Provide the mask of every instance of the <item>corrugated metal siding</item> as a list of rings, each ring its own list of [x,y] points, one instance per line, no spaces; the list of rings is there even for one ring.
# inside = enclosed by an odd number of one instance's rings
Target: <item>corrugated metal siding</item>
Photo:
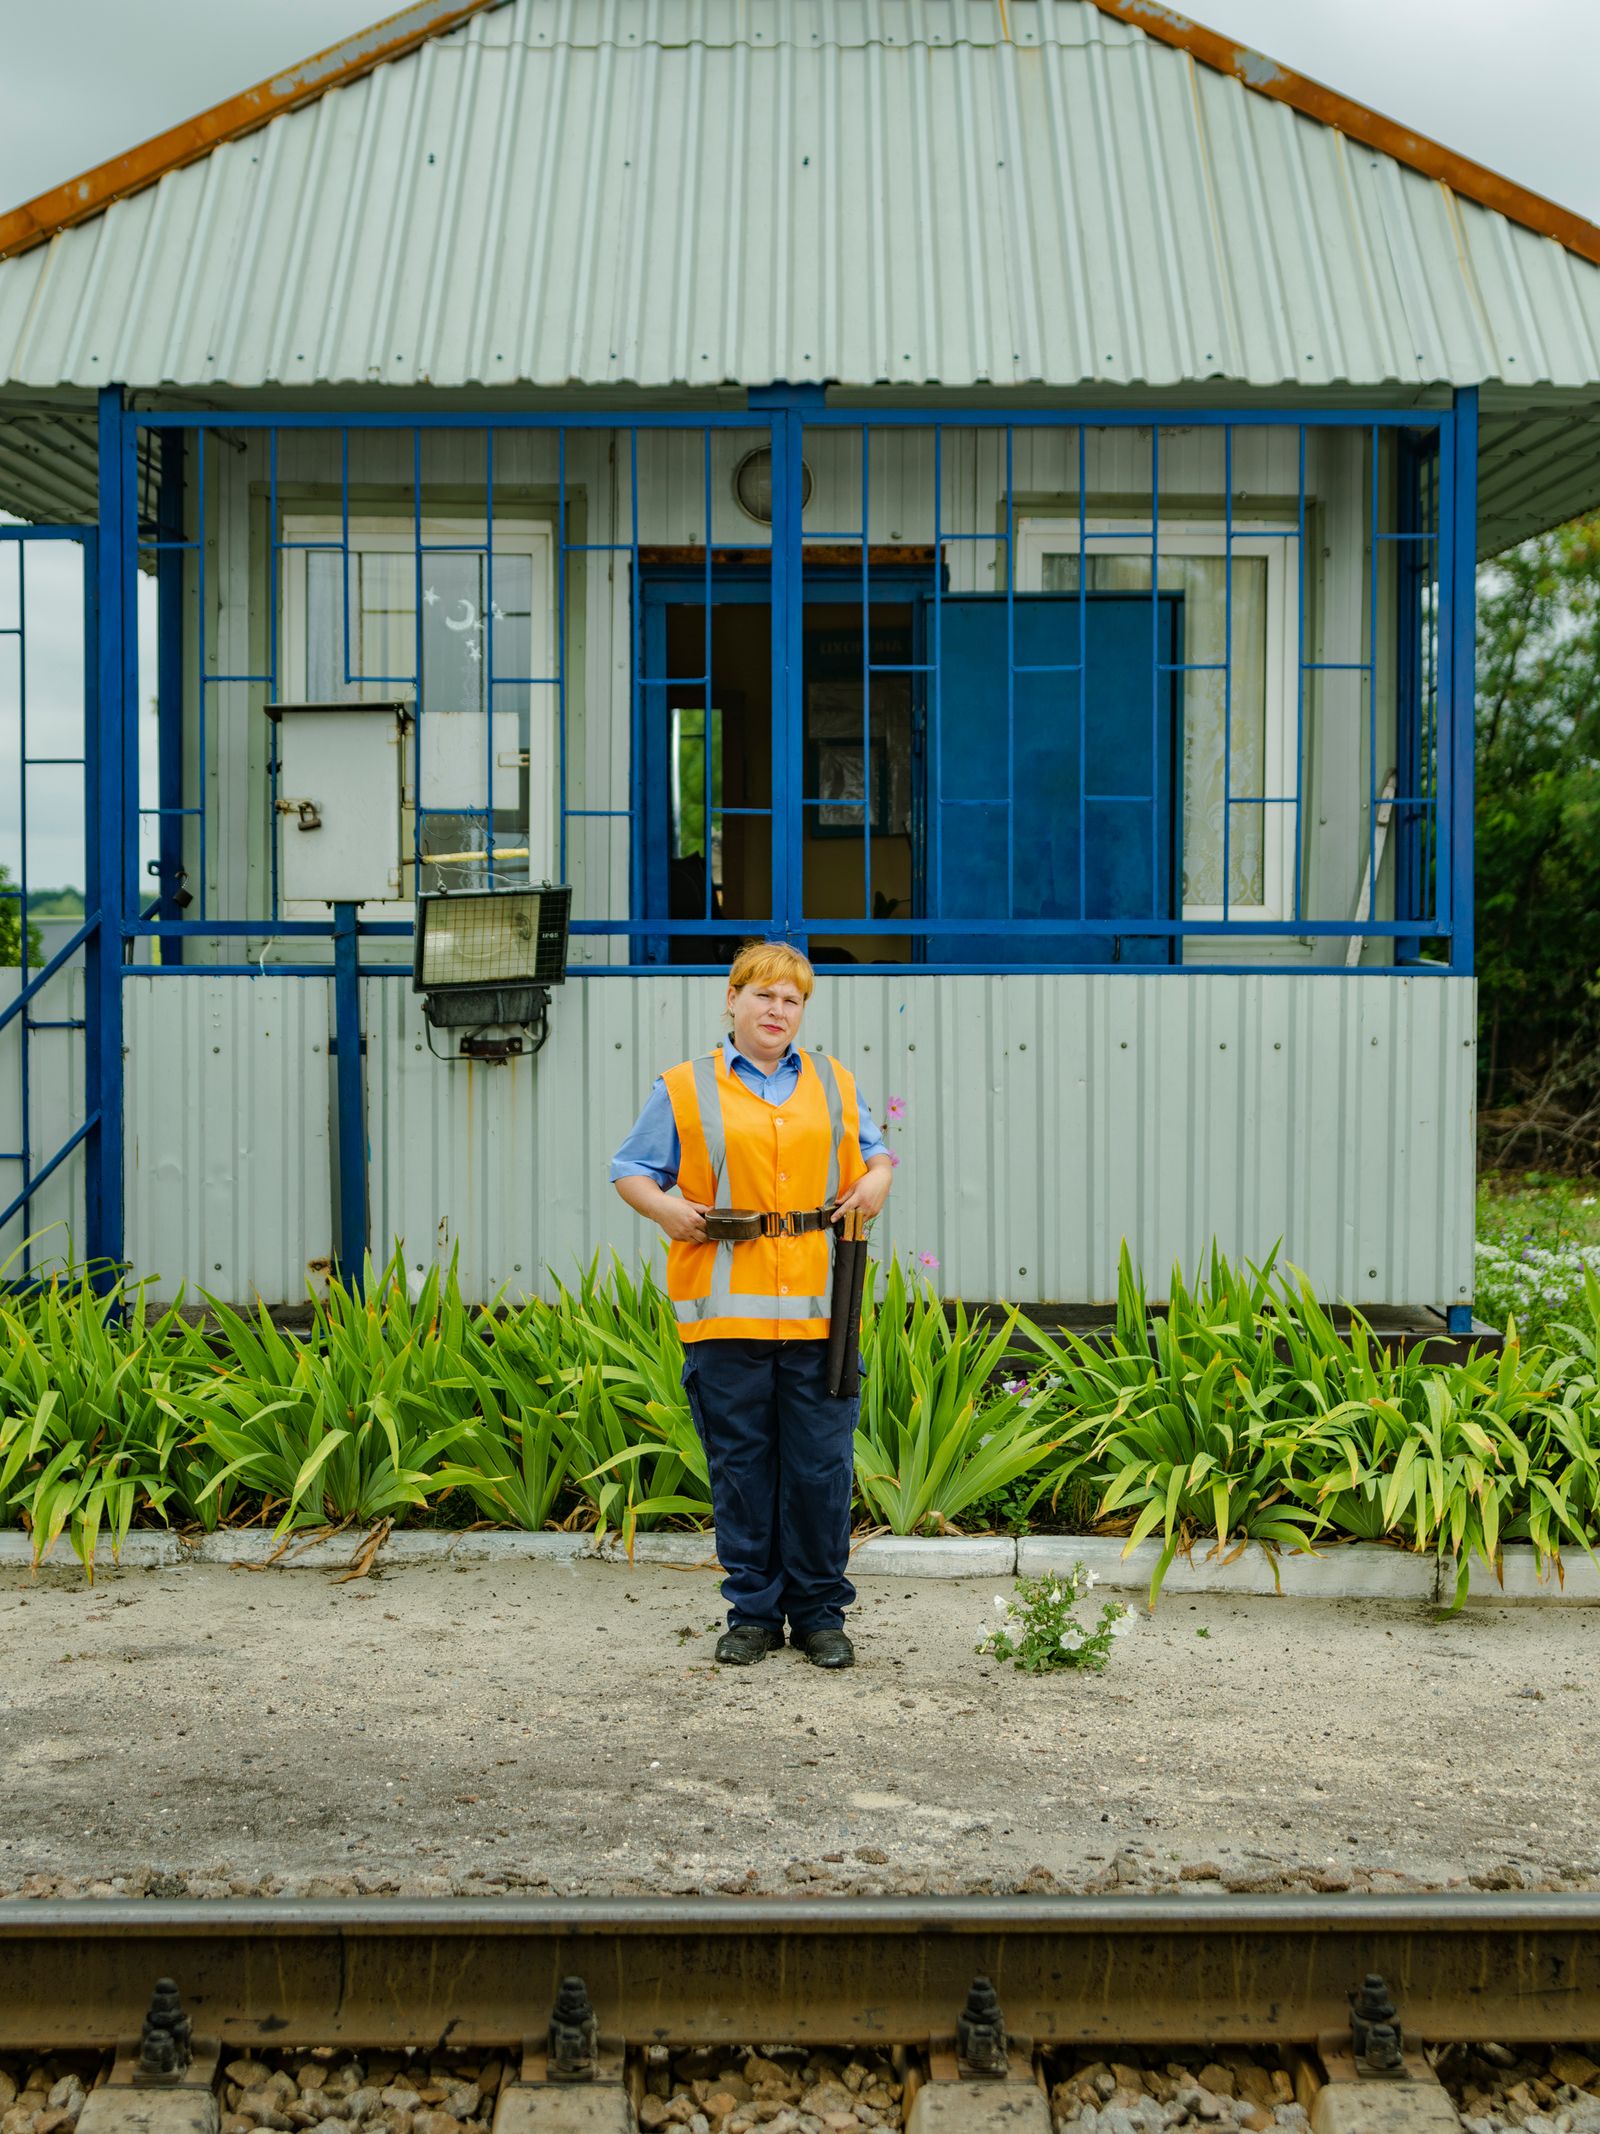
[[[1371,1303],[1449,1303],[1472,1294],[1474,982],[1324,974],[851,979],[823,985],[806,1033],[851,1063],[880,1122],[893,1095],[907,1114],[889,1133],[902,1162],[878,1242],[882,1251],[934,1253],[945,1293],[1033,1302],[1109,1299],[1124,1235],[1160,1297],[1174,1258],[1191,1267],[1214,1234],[1231,1253],[1262,1255],[1278,1238],[1322,1294]],[[471,1294],[545,1288],[599,1250],[634,1260],[653,1238],[610,1190],[607,1165],[658,1069],[716,1041],[720,980],[575,980],[556,998],[547,1050],[504,1068],[448,1067],[430,1057],[416,1000],[404,980],[365,981],[373,1248],[381,1256],[399,1238],[413,1270],[455,1253]],[[314,981],[193,977],[128,981],[129,1259],[168,1296],[182,1280],[242,1300],[295,1301],[330,1244],[327,985]]]
[[[314,979],[130,977],[124,984],[126,1065],[126,1252],[135,1273],[154,1276],[152,1294],[169,1299],[181,1284],[241,1301],[300,1302],[306,1294],[309,1262],[327,1261],[332,1249],[328,1033],[331,987]]]
[[[37,1030],[30,1039],[31,1156],[35,1176],[84,1122],[86,1107],[82,1036],[65,1030]],[[0,1230],[0,1268],[8,1279],[22,1273],[20,1250],[26,1237],[33,1239],[33,1266],[67,1259],[84,1250],[84,1149],[82,1143],[34,1196],[28,1207]],[[19,1019],[0,1031],[0,1150],[20,1150],[22,1118],[21,1036]],[[81,963],[70,965],[37,996],[32,1013],[41,1020],[82,1020],[85,1010],[85,975]],[[0,1161],[0,1208],[7,1207],[23,1185],[20,1164]],[[22,983],[17,967],[0,968],[0,1009],[14,999]]]
[[[880,1122],[891,1095],[905,1099],[906,1119],[889,1131],[903,1162],[878,1240],[883,1251],[934,1253],[946,1294],[1082,1302],[1111,1298],[1124,1235],[1161,1296],[1174,1258],[1191,1267],[1214,1234],[1231,1253],[1262,1255],[1278,1240],[1323,1293],[1370,1303],[1450,1303],[1470,1298],[1473,1275],[1474,982],[1304,975],[1135,975],[825,980],[806,1033],[851,1063]],[[555,1000],[549,1046],[537,1059],[491,1069],[441,1066],[427,1053],[417,1001],[403,982],[366,983],[374,1249],[402,1237],[413,1270],[454,1252],[474,1293],[533,1287],[545,1267],[567,1277],[597,1249],[634,1259],[652,1237],[609,1190],[607,1164],[658,1069],[716,1041],[721,981],[666,977],[573,982]]]
[[[28,385],[609,384],[656,386],[823,380],[859,385],[1150,385],[1225,379],[1257,387],[1499,382],[1589,387],[1600,375],[1600,268],[1073,0],[1012,0],[1005,17],[985,0],[517,0],[211,155],[35,251],[0,265],[0,377]]]

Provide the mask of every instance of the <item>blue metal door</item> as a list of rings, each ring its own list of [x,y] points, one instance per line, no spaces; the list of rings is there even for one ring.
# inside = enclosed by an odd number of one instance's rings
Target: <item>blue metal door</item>
[[[950,920],[1008,917],[1007,930],[942,939],[943,960],[981,966],[1077,963],[1167,963],[1176,943],[1138,932],[1140,921],[1178,917],[1179,849],[1178,776],[1181,597],[1137,594],[945,596],[938,605],[930,692],[926,883],[929,917]],[[1104,929],[1055,934],[1045,921],[1105,922]]]
[[[95,706],[98,701],[96,529],[84,526],[2,524],[0,532],[0,1084],[5,1093],[0,1139],[0,1282],[27,1283],[40,1263],[92,1258],[101,1250],[95,996],[100,964],[97,846],[93,819]],[[83,1229],[75,1221],[77,1194],[69,1161],[84,1143]],[[83,901],[74,907],[64,895],[68,872]]]

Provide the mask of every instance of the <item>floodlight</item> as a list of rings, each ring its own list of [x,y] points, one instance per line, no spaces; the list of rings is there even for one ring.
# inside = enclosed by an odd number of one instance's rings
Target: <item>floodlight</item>
[[[547,885],[526,890],[457,890],[423,894],[418,898],[413,987],[424,996],[424,1015],[438,1028],[536,1027],[536,1048],[543,1043],[550,987],[565,982],[571,887]]]

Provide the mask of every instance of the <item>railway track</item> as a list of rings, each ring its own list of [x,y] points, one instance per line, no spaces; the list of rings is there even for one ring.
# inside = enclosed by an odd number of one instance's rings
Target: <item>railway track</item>
[[[649,2052],[767,2042],[896,2054],[913,2134],[989,2126],[1036,2110],[1039,2134],[1050,2128],[1040,2070],[1064,2050],[1195,2046],[1265,2048],[1289,2056],[1318,2134],[1458,2123],[1419,2048],[1452,2042],[1545,2045],[1600,2038],[1600,1894],[1275,1897],[640,1901],[0,1902],[0,2052],[77,2051],[105,2056],[79,2134],[214,2127],[220,2065],[241,2051],[287,2046],[497,2053],[513,2073],[494,2113],[495,2134],[632,2126]],[[162,2081],[135,2074],[141,2029],[159,1979],[175,1980],[195,2042],[192,2063],[171,2081],[202,2117],[163,2117]],[[1379,1973],[1399,2011],[1386,2027],[1380,1997],[1352,2038],[1351,1991]]]

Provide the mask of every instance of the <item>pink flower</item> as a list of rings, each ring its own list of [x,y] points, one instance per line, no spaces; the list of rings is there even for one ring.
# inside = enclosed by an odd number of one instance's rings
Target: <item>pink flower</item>
[[[916,1261],[918,1265],[927,1270],[933,1270],[938,1268],[940,1263],[937,1257],[930,1252],[925,1251],[916,1255]]]
[[[898,1153],[891,1151],[889,1153],[892,1167],[897,1167],[901,1164],[901,1159]]]
[[[906,1110],[906,1103],[902,1097],[892,1096],[888,1100],[886,1110],[888,1121],[897,1122],[904,1118]]]

